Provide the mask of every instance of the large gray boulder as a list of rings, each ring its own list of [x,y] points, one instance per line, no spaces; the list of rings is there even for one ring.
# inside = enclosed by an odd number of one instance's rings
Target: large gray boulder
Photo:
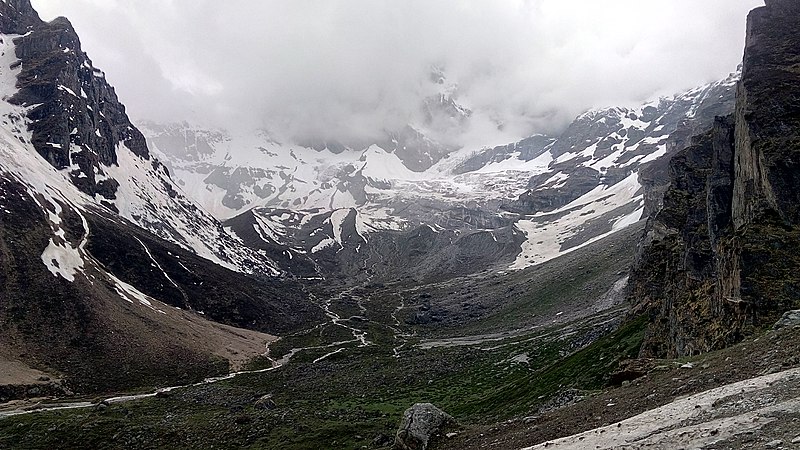
[[[427,450],[429,441],[432,437],[440,434],[443,428],[449,425],[455,424],[454,418],[430,403],[417,403],[406,410],[395,438],[394,450]]]
[[[800,310],[793,310],[785,312],[781,318],[774,324],[773,329],[776,330],[784,328],[791,328],[800,325]]]

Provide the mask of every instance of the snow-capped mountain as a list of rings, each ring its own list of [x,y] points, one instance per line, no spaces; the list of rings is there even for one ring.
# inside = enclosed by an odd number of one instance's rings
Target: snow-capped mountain
[[[77,36],[67,20],[60,18],[48,24],[47,33],[57,33],[60,37],[56,39],[38,29],[34,21],[31,25],[15,23],[16,33],[4,35],[2,53],[5,127],[9,138],[34,149],[45,163],[59,174],[55,176],[62,185],[70,184],[80,191],[80,202],[100,205],[167,240],[226,267],[241,271],[276,274],[278,269],[263,255],[248,251],[222,230],[217,220],[195,206],[173,183],[164,167],[150,155],[143,136],[130,122],[112,87],[107,84],[103,74],[81,50]],[[10,157],[6,162],[11,166],[21,166],[20,161]]]
[[[458,148],[433,136],[457,135],[468,126],[471,112],[457,103],[457,85],[448,82],[442,70],[433,67],[429,81],[422,86],[427,95],[419,106],[421,120],[392,130],[387,130],[370,142],[343,142],[314,139],[292,143],[280,142],[267,130],[239,133],[218,129],[204,129],[185,123],[160,124],[144,120],[139,125],[147,136],[150,148],[168,167],[171,174],[186,191],[208,211],[218,218],[227,219],[253,207],[262,206],[298,209],[330,209],[363,206],[372,188],[382,189],[393,179],[416,179]]]
[[[238,236],[251,234],[260,241],[286,246],[284,258],[292,252],[318,260],[317,254],[326,251],[341,252],[349,238],[362,250],[369,245],[369,235],[379,233],[413,233],[424,225],[437,232],[446,230],[458,233],[454,240],[474,232],[504,230],[517,247],[513,259],[506,250],[500,263],[515,270],[541,263],[637,222],[646,210],[642,182],[651,187],[665,180],[640,177],[640,171],[684,145],[693,132],[709,125],[715,116],[732,111],[737,72],[726,79],[634,108],[607,108],[583,113],[559,136],[535,135],[513,144],[476,150],[470,148],[450,149],[422,166],[404,157],[400,149],[416,148],[415,154],[433,155],[434,143],[415,130],[391,147],[377,142],[358,149],[327,145],[313,147],[273,141],[265,131],[237,136],[223,130],[204,130],[185,124],[162,125],[147,123],[142,127],[152,147],[169,166],[171,174],[188,195],[221,220],[226,218]],[[469,114],[443,96],[440,103],[466,118]],[[263,245],[244,239],[257,248]]]
[[[273,278],[280,270],[265,252],[250,248],[224,230],[220,222],[188,199],[172,181],[163,165],[151,156],[141,133],[131,124],[112,87],[83,51],[71,24],[63,18],[42,22],[28,0],[0,1],[0,300],[0,362],[9,358],[20,364],[35,364],[68,377],[72,387],[87,391],[191,379],[224,372],[242,362],[240,353],[261,354],[270,334],[291,330],[319,314],[291,281]]]

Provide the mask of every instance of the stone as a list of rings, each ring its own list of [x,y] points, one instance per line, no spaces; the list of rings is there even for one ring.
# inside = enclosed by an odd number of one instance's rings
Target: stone
[[[631,359],[621,361],[616,371],[611,374],[610,384],[615,385],[624,385],[628,384],[632,381],[647,375],[647,373],[654,369],[654,360],[650,359]]]
[[[277,406],[273,399],[272,394],[266,394],[258,399],[254,404],[254,408],[259,409],[273,410],[277,408]]]
[[[382,433],[375,436],[372,442],[372,447],[385,447],[391,445],[393,441],[392,437]]]
[[[446,426],[455,424],[453,417],[430,403],[417,403],[405,411],[399,428],[396,434],[394,448],[396,450],[426,450],[432,437],[439,435]]]
[[[765,444],[765,448],[777,448],[783,444],[784,443],[780,440],[774,440]]]
[[[800,310],[794,310],[785,312],[781,318],[774,324],[773,329],[778,330],[784,328],[791,328],[795,326],[800,325]]]
[[[110,406],[110,405],[107,400],[102,400],[93,407],[94,410],[100,412],[107,410]]]

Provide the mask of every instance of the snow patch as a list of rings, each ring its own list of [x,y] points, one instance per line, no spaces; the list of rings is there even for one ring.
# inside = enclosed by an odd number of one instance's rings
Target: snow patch
[[[518,270],[542,263],[597,241],[638,221],[641,217],[643,211],[641,208],[630,215],[616,219],[610,232],[594,237],[579,245],[562,250],[562,244],[569,238],[580,232],[586,222],[633,202],[642,202],[641,189],[637,173],[632,173],[622,181],[612,186],[599,186],[571,203],[550,213],[539,213],[528,219],[519,220],[514,226],[525,234],[526,240],[522,245],[522,250],[509,269]],[[559,217],[549,221],[548,217]]]

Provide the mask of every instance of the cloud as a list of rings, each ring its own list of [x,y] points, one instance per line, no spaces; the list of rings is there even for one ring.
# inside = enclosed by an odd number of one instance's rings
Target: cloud
[[[764,2],[755,0],[673,0],[668,2],[557,0],[472,1],[468,0],[261,0],[169,0],[69,0],[33,0],[45,20],[63,14],[71,19],[94,63],[104,69],[134,117],[161,120],[189,120],[221,125],[266,126],[283,136],[352,139],[369,137],[420,119],[421,100],[436,91],[429,79],[431,67],[444,67],[449,81],[458,83],[458,99],[475,112],[474,141],[501,123],[509,139],[538,131],[553,132],[590,107],[639,103],[655,96],[669,94],[726,76],[741,60],[746,12]]]

